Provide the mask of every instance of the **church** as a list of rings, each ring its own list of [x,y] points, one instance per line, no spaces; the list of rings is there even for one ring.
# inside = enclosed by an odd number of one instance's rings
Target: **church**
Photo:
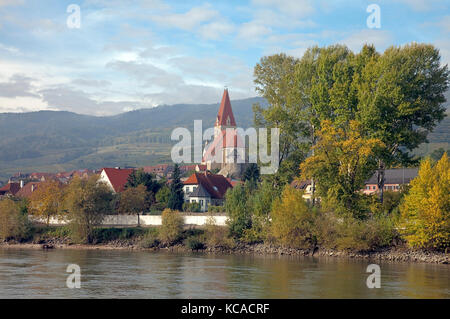
[[[229,178],[240,179],[246,167],[245,154],[245,145],[243,140],[237,132],[237,128],[235,118],[232,109],[228,89],[224,89],[223,95],[218,114],[215,121],[214,132],[214,136],[213,140],[205,144],[202,160],[202,164],[207,165],[207,170],[214,171],[218,170],[218,174],[222,175]]]

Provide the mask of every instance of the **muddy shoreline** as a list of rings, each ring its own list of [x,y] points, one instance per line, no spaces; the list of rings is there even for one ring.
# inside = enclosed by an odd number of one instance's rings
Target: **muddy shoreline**
[[[234,248],[218,247],[208,247],[196,251],[208,254],[274,255],[301,256],[328,257],[355,259],[378,260],[396,262],[412,262],[442,264],[450,264],[450,253],[420,250],[415,250],[405,247],[394,247],[383,249],[378,251],[362,252],[342,251],[318,248],[312,249],[303,249],[289,248],[266,244],[237,244]],[[94,244],[51,243],[16,243],[6,242],[0,243],[0,249],[6,249],[10,248],[15,249],[69,249],[108,250],[125,250],[148,251],[175,252],[191,252],[189,248],[181,244],[167,247],[143,248],[132,242],[125,242],[116,241],[108,243]]]

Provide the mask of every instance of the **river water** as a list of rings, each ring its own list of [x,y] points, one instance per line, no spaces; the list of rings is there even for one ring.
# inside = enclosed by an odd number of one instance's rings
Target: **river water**
[[[0,298],[259,298],[450,298],[450,266],[418,263],[379,263],[381,271],[381,288],[368,289],[366,283],[367,277],[366,268],[371,262],[359,260],[331,258],[271,256],[182,254],[155,252],[115,250],[60,250],[0,249]],[[78,264],[81,270],[81,289],[68,289],[65,282],[71,274],[66,272],[68,264]]]

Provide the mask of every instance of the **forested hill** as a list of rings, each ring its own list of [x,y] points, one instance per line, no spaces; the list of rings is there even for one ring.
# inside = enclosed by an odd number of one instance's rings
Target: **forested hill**
[[[191,129],[195,120],[203,120],[203,129],[213,126],[219,108],[217,104],[188,104],[168,105],[128,112],[113,116],[97,117],[62,111],[44,111],[25,113],[0,113],[0,181],[5,179],[13,173],[19,171],[27,172],[34,171],[58,171],[82,168],[96,168],[104,166],[129,166],[150,165],[170,160],[170,132],[176,127],[185,127]],[[232,101],[232,106],[238,127],[246,128],[252,126],[253,120],[252,104],[257,103],[266,104],[264,99],[256,97],[247,99]]]

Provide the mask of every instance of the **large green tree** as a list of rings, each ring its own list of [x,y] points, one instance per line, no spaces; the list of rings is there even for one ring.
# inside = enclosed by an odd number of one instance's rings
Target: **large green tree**
[[[141,169],[133,171],[130,175],[129,174],[128,180],[125,186],[126,188],[131,187],[136,187],[139,185],[143,185],[146,187],[147,191],[156,194],[162,186],[159,182],[155,180],[155,176],[153,174],[147,173],[142,169]]]
[[[172,177],[172,181],[170,185],[170,193],[168,203],[168,208],[173,210],[177,210],[181,211],[184,201],[184,199],[183,184],[180,179],[180,171],[179,166],[180,165],[176,164],[175,165]]]
[[[378,186],[380,190],[380,199],[383,200],[384,176],[384,168],[394,165],[411,163],[412,158],[410,152],[427,140],[427,134],[445,117],[445,108],[443,104],[445,100],[444,93],[449,87],[449,73],[447,65],[441,65],[439,50],[431,45],[414,43],[400,47],[390,47],[381,55],[372,55],[364,65],[354,82],[357,93],[358,104],[357,117],[364,125],[369,136],[379,139],[384,143],[385,147],[378,157]]]
[[[254,69],[254,82],[256,86],[256,91],[268,101],[268,107],[264,108],[257,104],[253,105],[254,115],[254,122],[257,127],[276,128],[280,129],[279,151],[280,151],[279,163],[279,168],[278,172],[275,176],[274,184],[285,183],[290,181],[298,172],[298,165],[305,156],[301,138],[304,134],[304,129],[303,122],[300,117],[300,111],[298,107],[298,103],[292,103],[294,100],[290,98],[294,83],[293,80],[293,71],[298,60],[284,54],[278,54],[262,58]]]

